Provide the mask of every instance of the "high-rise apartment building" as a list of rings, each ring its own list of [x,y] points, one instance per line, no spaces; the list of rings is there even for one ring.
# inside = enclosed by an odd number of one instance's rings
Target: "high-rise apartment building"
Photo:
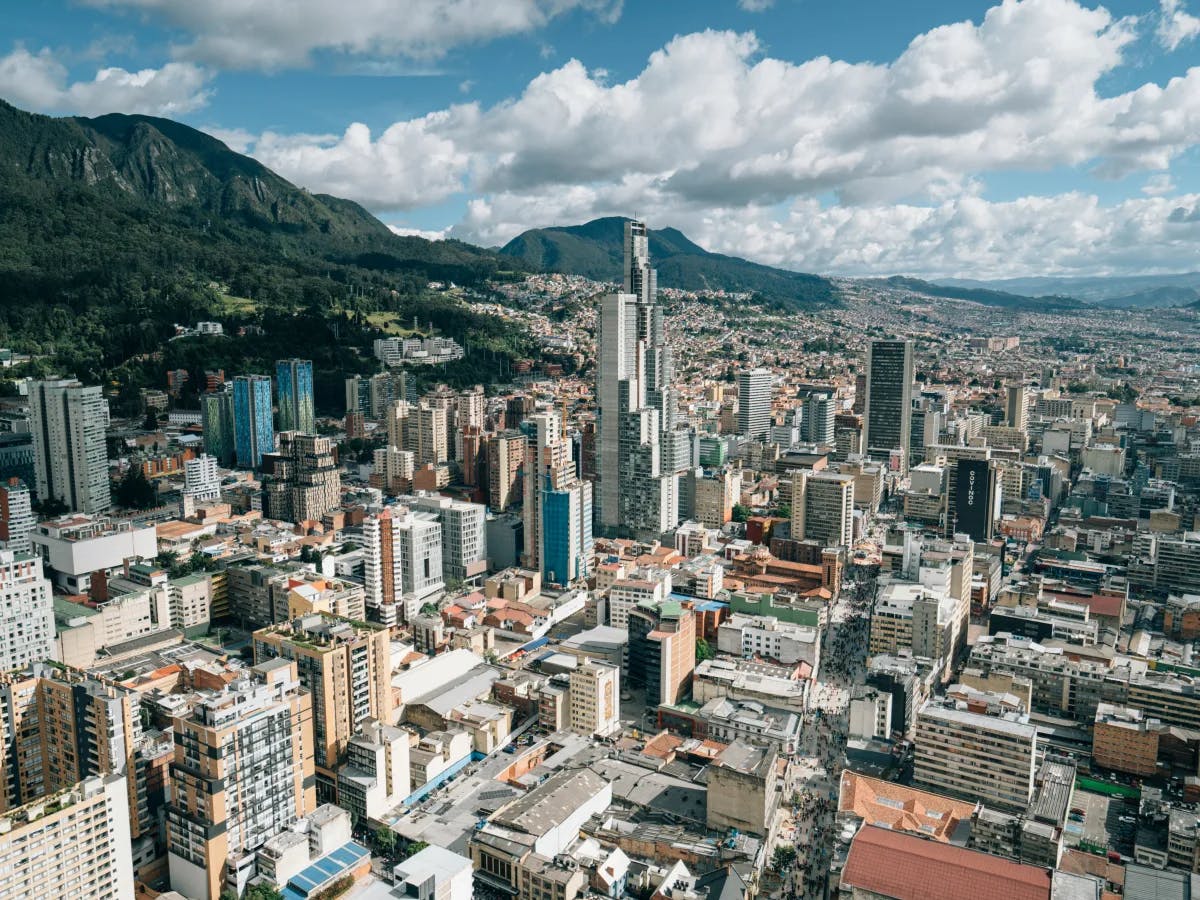
[[[368,517],[363,521],[364,577],[368,614],[374,619],[390,626],[409,621],[416,616],[423,604],[437,599],[444,589],[442,554],[442,526],[435,514],[394,505]]]
[[[738,389],[737,424],[739,433],[753,440],[761,440],[767,438],[771,424],[771,398],[772,376],[770,371],[762,368],[739,371],[736,377]]]
[[[170,768],[172,792],[167,814],[169,876],[174,889],[195,900],[217,900],[227,881],[227,868],[236,874],[245,871],[247,879],[254,867],[242,864],[269,839],[316,809],[311,696],[300,685],[296,662],[278,658],[255,666],[248,675],[217,691],[205,691],[188,714],[175,718],[175,756]]]
[[[26,553],[16,553],[10,550],[0,550],[0,593],[4,597],[0,607],[0,671],[8,671],[39,661],[55,657],[54,641],[55,629],[51,583],[44,577],[41,557]]]
[[[427,465],[438,465],[449,460],[449,411],[445,405],[433,405],[423,402],[415,406],[401,400],[393,403],[388,407],[385,418],[389,445],[410,451],[414,454],[414,461],[417,468]]]
[[[236,460],[239,467],[254,469],[260,466],[263,455],[275,451],[275,432],[273,424],[271,378],[261,375],[236,376],[233,385],[234,440]]]
[[[411,777],[409,756],[412,733],[405,729],[388,725],[383,721],[368,719],[362,723],[360,732],[349,741],[345,763],[338,771],[338,805],[350,812],[353,822],[357,824],[372,820],[379,821],[405,799],[411,791]]]
[[[389,631],[383,627],[358,624],[340,617],[316,614],[303,616],[253,633],[253,650],[255,663],[280,658],[295,661],[301,685],[311,694],[314,750],[318,802],[335,802],[337,798],[337,768],[344,760],[351,737],[370,719],[389,721],[392,717]]]
[[[604,737],[618,731],[620,727],[619,699],[620,695],[620,668],[611,664],[590,660],[585,660],[571,672],[569,681],[570,721],[571,730],[582,735]]]
[[[193,503],[211,502],[220,499],[221,489],[217,457],[205,453],[184,462],[184,495],[190,498]]]
[[[683,435],[676,427],[677,400],[673,386],[673,359],[664,334],[662,306],[657,302],[656,272],[649,263],[648,236],[644,223],[632,221],[625,223],[624,291],[604,296],[601,302],[598,343],[599,367],[597,377],[598,422],[597,461],[599,480],[598,524],[608,532],[626,532],[638,537],[657,538],[678,524],[678,474],[687,464]]]
[[[222,466],[231,466],[236,461],[236,451],[233,392],[228,387],[201,396],[201,407],[204,448],[205,452],[216,458]]]
[[[863,445],[871,457],[887,461],[895,450],[907,455],[910,446],[912,394],[914,375],[913,347],[911,341],[892,341],[876,340],[869,343],[866,361],[866,382]]]
[[[835,418],[837,410],[836,402],[829,393],[813,393],[804,400],[802,427],[805,441],[812,443],[831,445],[835,444]]]
[[[33,436],[36,490],[40,500],[58,499],[71,510],[91,514],[103,513],[111,507],[111,500],[105,432],[108,422],[108,407],[100,386],[86,387],[74,380],[32,381],[29,386],[30,426]]]
[[[339,505],[341,498],[340,476],[331,439],[298,432],[285,432],[280,435],[279,452],[263,455],[263,512],[265,517],[290,522],[319,521],[327,513]]]
[[[540,572],[545,582],[565,585],[587,576],[590,570],[592,547],[592,484],[578,479],[570,440],[562,435],[560,418],[558,412],[542,412],[528,417],[523,426],[530,431],[524,474],[525,501],[524,506],[525,565]]]
[[[486,477],[488,493],[488,505],[493,512],[502,512],[521,501],[521,484],[520,477],[525,460],[528,439],[522,432],[509,430],[488,437],[485,445]]]
[[[316,434],[313,380],[313,368],[311,360],[290,359],[278,361],[276,365],[276,385],[278,393],[279,431],[296,431],[306,434]]]
[[[1007,387],[1006,415],[1005,421],[1008,426],[1021,430],[1026,430],[1028,425],[1028,393],[1024,384],[1012,384]]]
[[[676,704],[689,695],[695,666],[696,634],[696,619],[692,609],[677,601],[670,600],[660,603],[642,602],[628,612],[629,646],[624,674],[629,685],[644,689],[647,705]]]
[[[21,553],[30,553],[32,549],[30,536],[36,524],[32,510],[30,492],[26,484],[20,479],[13,477],[0,487],[0,544],[6,549]]]
[[[129,846],[130,820],[127,779],[119,774],[105,777],[90,777],[49,797],[6,812],[0,819],[0,896],[14,898],[88,898],[92,900],[135,900],[133,857]]]
[[[850,546],[853,538],[853,519],[855,478],[851,475],[795,470],[792,477],[792,538],[815,540],[828,547]]]

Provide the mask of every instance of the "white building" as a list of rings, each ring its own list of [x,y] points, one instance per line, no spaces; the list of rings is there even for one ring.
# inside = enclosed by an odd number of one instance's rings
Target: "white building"
[[[30,536],[36,525],[36,520],[32,512],[30,492],[27,486],[19,478],[12,478],[0,488],[0,547],[22,553],[31,553],[32,545]]]
[[[757,656],[767,657],[785,665],[806,663],[815,674],[819,667],[820,653],[819,633],[815,628],[787,623],[770,616],[763,617],[735,614],[718,627],[718,649],[722,652],[749,658]]]
[[[371,820],[380,821],[386,813],[400,804],[409,795],[411,778],[409,756],[411,732],[373,719],[365,719],[360,732],[348,742],[346,763],[338,769],[338,803],[348,810],[356,824]]]
[[[772,375],[770,371],[762,368],[757,368],[737,373],[738,398],[737,417],[738,432],[753,440],[765,439],[768,435],[771,427],[771,403]]]
[[[153,525],[139,527],[127,522],[116,522],[104,517],[76,515],[39,523],[31,537],[35,553],[39,554],[50,570],[54,581],[71,593],[88,593],[92,573],[102,571],[111,574],[122,568],[126,560],[150,559],[157,555],[156,531]]]
[[[486,507],[440,495],[423,494],[412,498],[403,498],[412,508],[432,513],[437,516],[442,528],[442,563],[445,577],[465,582],[480,578],[487,572],[488,564],[486,536]]]
[[[474,893],[473,869],[471,859],[435,845],[426,847],[394,868],[394,882],[397,894],[402,897],[418,897],[424,900],[472,900]]]
[[[60,500],[71,510],[89,514],[103,513],[111,507],[111,500],[105,432],[109,419],[108,406],[99,386],[86,387],[74,380],[32,381],[29,386],[30,422],[34,445],[34,461],[37,495],[43,500],[54,498]]]
[[[54,644],[55,628],[51,585],[44,576],[40,559],[28,554],[18,554],[8,550],[0,551],[0,588],[4,601],[0,606],[0,670],[9,671],[37,661],[57,657]]]
[[[667,599],[672,590],[672,573],[667,569],[643,569],[613,583],[609,591],[608,600],[609,625],[616,628],[627,629],[629,612],[641,602],[661,603]]]
[[[220,499],[220,478],[217,458],[206,454],[202,454],[198,457],[185,461],[185,469],[184,494],[190,496],[195,503],[214,501]]]
[[[363,523],[365,600],[369,615],[388,626],[409,621],[415,617],[424,603],[438,599],[444,590],[442,554],[442,526],[435,514],[394,505],[366,518]]]

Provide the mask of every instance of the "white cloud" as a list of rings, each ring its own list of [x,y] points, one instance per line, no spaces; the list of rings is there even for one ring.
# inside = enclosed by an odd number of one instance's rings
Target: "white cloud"
[[[0,94],[17,106],[44,112],[65,112],[93,115],[116,112],[171,116],[187,113],[205,105],[210,94],[206,87],[211,75],[203,69],[190,63],[169,63],[158,69],[148,68],[132,72],[114,67],[99,69],[91,81],[70,81],[67,68],[46,48],[35,55],[22,47],[0,58]]]
[[[446,239],[448,236],[449,229],[445,228],[437,230],[429,230],[388,224],[388,229],[397,235],[408,237],[418,237],[433,241]]]
[[[1157,197],[1172,193],[1176,190],[1176,186],[1172,178],[1169,173],[1161,173],[1150,176],[1140,190],[1144,195]]]
[[[612,22],[621,14],[621,0],[342,0],[336,4],[323,0],[92,0],[84,0],[96,7],[134,9],[156,16],[188,35],[188,41],[175,48],[181,57],[227,67],[273,69],[306,64],[313,52],[323,50],[359,56],[437,58],[453,47],[537,30],[554,18],[574,9],[588,10],[603,21]]]
[[[738,6],[743,10],[749,12],[759,12],[764,11],[770,8],[774,5],[775,0],[738,0]]]
[[[1200,18],[1189,14],[1184,7],[1183,0],[1160,0],[1160,14],[1156,34],[1161,45],[1169,51],[1174,51],[1183,43],[1193,40],[1200,34]]]

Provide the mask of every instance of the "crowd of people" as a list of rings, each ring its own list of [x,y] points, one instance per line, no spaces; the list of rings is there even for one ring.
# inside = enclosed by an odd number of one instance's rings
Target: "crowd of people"
[[[821,900],[827,896],[835,833],[838,793],[848,733],[848,706],[851,689],[863,680],[870,606],[874,592],[869,585],[851,592],[835,606],[826,636],[818,680],[813,684],[803,722],[803,739],[800,764],[808,775],[807,786],[793,798],[792,818],[795,825],[796,857],[791,869],[783,875],[782,896],[788,900]]]

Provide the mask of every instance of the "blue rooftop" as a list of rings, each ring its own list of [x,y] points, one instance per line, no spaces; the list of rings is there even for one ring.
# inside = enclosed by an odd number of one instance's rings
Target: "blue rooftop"
[[[317,860],[291,879],[282,893],[285,900],[303,900],[330,882],[342,876],[359,864],[370,855],[366,848],[354,842],[349,842]]]

